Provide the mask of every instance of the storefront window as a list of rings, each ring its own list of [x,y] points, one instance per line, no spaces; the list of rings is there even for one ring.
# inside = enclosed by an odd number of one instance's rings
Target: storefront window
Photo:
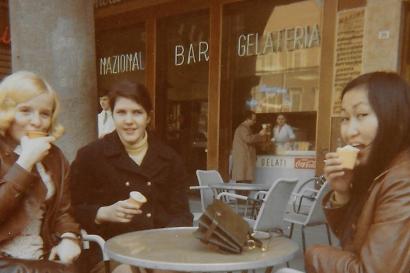
[[[158,24],[157,88],[156,97],[156,115],[157,129],[164,138],[183,158],[190,174],[190,184],[196,183],[195,169],[206,169],[207,128],[208,116],[208,71],[209,49],[209,11],[198,11],[192,13],[169,17],[160,20]]]
[[[316,115],[318,104],[320,49],[321,42],[320,29],[321,8],[314,0],[298,1],[267,1],[254,0],[231,4],[224,7],[223,17],[222,76],[222,91],[227,93],[224,99],[226,104],[231,105],[224,114],[230,116],[232,121],[230,125],[232,134],[239,123],[243,120],[242,114],[247,108],[257,113],[258,122],[255,129],[260,130],[262,124],[266,124],[272,134],[270,140],[259,148],[259,153],[278,153],[278,147],[273,135],[273,129],[279,114],[283,114],[294,131],[296,138],[285,147],[280,147],[281,151],[286,150],[314,150],[316,127]]]
[[[128,80],[144,84],[145,82],[145,49],[146,45],[145,36],[145,25],[141,24],[139,25],[133,25],[121,28],[117,28],[108,30],[100,31],[96,33],[97,74],[98,91],[99,95],[104,94],[105,90],[108,90],[115,81]]]

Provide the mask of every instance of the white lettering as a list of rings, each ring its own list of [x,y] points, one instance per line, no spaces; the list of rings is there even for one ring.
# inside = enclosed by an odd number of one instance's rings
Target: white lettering
[[[244,44],[244,41],[246,44],[246,36],[244,35],[240,35],[238,39],[238,56],[244,56],[246,53],[246,48]]]
[[[312,26],[297,26],[293,28],[278,30],[266,33],[261,38],[259,33],[253,33],[239,34],[237,42],[237,54],[241,57],[246,56],[259,55],[284,51],[289,51],[308,48],[316,47],[320,46],[320,32],[319,25],[314,25]]]
[[[304,48],[303,38],[304,36],[304,28],[300,27],[295,27],[294,32],[294,39],[293,48],[296,49]]]
[[[208,43],[206,42],[201,41],[200,43],[199,41],[199,54],[198,61],[201,62],[201,57],[203,54],[205,61],[207,61],[209,60],[209,58],[208,52],[209,48]],[[203,48],[204,45],[204,50],[202,50]]]
[[[196,64],[195,53],[194,48],[192,43],[191,45],[190,43],[188,54],[188,59],[187,63],[190,64],[191,62],[192,59],[194,64],[195,62]]]
[[[190,43],[186,51],[184,45],[176,45],[175,47],[174,54],[175,52],[174,60],[174,64],[175,66],[179,66],[185,64],[194,64],[198,62],[207,61],[209,60],[209,47],[208,42],[204,41],[201,41],[197,43],[199,44]]]
[[[182,65],[184,62],[184,54],[183,56],[184,51],[184,47],[181,45],[176,45],[175,48],[175,59],[174,64],[177,66]],[[180,59],[177,58],[180,57]]]
[[[262,53],[262,54],[266,54],[268,50],[273,52],[273,44],[272,33],[268,33],[265,37],[264,47]]]
[[[246,53],[247,56],[253,55],[249,52],[251,50],[249,49],[255,46],[255,44],[251,42],[252,37],[256,35],[255,34],[251,33],[247,35]]]
[[[101,57],[99,60],[99,75],[116,74],[128,72],[132,72],[138,70],[144,70],[142,59],[142,52],[137,52],[131,53],[116,55],[107,57]]]

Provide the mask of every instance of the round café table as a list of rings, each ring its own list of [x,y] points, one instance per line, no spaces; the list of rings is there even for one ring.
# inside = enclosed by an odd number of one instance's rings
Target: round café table
[[[273,237],[269,239],[269,246],[267,250],[263,252],[258,248],[243,251],[241,254],[229,254],[216,251],[211,249],[194,237],[192,233],[197,229],[193,227],[181,227],[177,228],[172,228],[145,230],[128,233],[116,236],[108,240],[105,244],[105,251],[112,260],[122,263],[144,268],[193,272],[205,272],[246,270],[271,267],[289,261],[294,258],[298,250],[298,246],[296,242],[284,237]]]

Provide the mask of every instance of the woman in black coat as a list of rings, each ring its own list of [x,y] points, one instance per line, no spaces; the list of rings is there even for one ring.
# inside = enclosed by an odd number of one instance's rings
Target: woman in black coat
[[[116,130],[103,138],[89,144],[79,150],[76,158],[72,165],[71,179],[74,210],[76,218],[88,233],[98,234],[106,239],[122,233],[146,229],[181,226],[192,226],[192,215],[189,210],[188,200],[185,189],[186,173],[181,159],[175,152],[146,130],[149,123],[152,107],[147,90],[143,85],[126,82],[120,82],[110,92],[110,103]],[[131,191],[139,191],[147,198],[147,202],[140,208],[126,201]]]

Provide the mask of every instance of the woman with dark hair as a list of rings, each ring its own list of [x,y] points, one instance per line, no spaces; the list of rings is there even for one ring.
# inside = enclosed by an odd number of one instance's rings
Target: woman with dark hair
[[[79,150],[76,158],[72,165],[71,177],[74,209],[76,218],[89,233],[98,234],[107,239],[119,234],[138,230],[167,227],[186,226],[192,226],[192,216],[189,210],[188,201],[185,189],[186,175],[182,161],[176,152],[156,138],[147,128],[151,119],[152,105],[146,88],[140,84],[125,81],[117,84],[110,90],[109,97],[116,130],[100,139],[87,145]],[[131,191],[138,191],[146,197],[147,202],[140,208],[134,203],[127,202]],[[123,265],[117,265],[113,272],[131,272],[131,267]],[[87,262],[93,267],[97,261],[97,256],[92,255],[87,257]],[[98,272],[104,268],[98,265],[93,272]]]
[[[349,83],[342,92],[342,111],[341,134],[344,141],[360,150],[354,171],[344,169],[337,153],[328,153],[326,156],[324,172],[332,190],[324,199],[324,210],[329,224],[341,243],[341,249],[329,246],[314,246],[308,249],[305,257],[306,269],[308,273],[370,272],[379,273],[391,272],[398,273],[410,273],[410,86],[395,73],[383,72],[374,72],[360,76]]]

